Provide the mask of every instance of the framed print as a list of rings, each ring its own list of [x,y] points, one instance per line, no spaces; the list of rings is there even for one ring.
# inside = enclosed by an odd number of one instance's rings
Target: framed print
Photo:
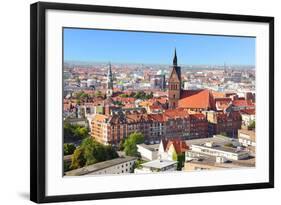
[[[30,199],[37,203],[82,200],[87,200],[222,191],[267,188],[274,188],[274,18],[270,17],[149,9],[39,2],[31,5],[31,126],[31,138]]]

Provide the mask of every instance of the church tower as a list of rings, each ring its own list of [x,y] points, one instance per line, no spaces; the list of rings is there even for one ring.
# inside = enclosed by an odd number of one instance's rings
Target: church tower
[[[109,62],[109,66],[107,76],[107,97],[111,97],[113,93],[113,77],[111,68],[111,64]]]
[[[176,49],[175,49],[172,72],[171,73],[168,82],[168,92],[169,108],[176,108],[178,105],[178,101],[180,100],[181,90],[181,69],[177,64],[177,56]]]

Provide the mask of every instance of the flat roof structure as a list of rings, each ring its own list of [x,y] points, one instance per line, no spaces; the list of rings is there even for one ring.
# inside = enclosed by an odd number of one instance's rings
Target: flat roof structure
[[[136,146],[140,146],[148,150],[154,152],[152,151],[158,152],[159,143],[158,146],[153,146],[149,145],[142,143],[144,144],[139,144]]]
[[[135,157],[127,156],[125,157],[120,157],[115,159],[109,160],[102,162],[97,163],[92,165],[87,166],[77,169],[66,172],[65,173],[66,176],[77,176],[89,174],[94,172],[108,168],[116,165],[125,163],[130,161],[138,159]]]
[[[155,160],[148,162],[142,164],[143,167],[149,168],[162,169],[169,166],[173,165],[177,163],[176,161],[164,160],[156,159],[158,160]]]
[[[213,166],[219,168],[230,168],[251,167],[255,167],[255,158],[253,157],[248,159],[238,160],[227,160],[226,162],[222,163],[217,163],[216,160],[216,156],[212,156],[199,153],[197,152],[189,151],[187,152],[191,153],[191,156],[193,155],[194,157],[188,157],[191,158],[184,163],[189,163],[205,165]]]

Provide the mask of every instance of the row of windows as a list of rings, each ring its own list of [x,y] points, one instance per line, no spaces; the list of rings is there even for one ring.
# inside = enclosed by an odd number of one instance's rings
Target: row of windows
[[[171,84],[170,87],[171,90],[177,90],[178,88],[178,84]]]

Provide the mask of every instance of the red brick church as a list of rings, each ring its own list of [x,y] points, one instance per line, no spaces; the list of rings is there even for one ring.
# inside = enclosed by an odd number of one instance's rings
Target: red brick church
[[[168,82],[168,94],[169,108],[172,109],[180,107],[197,111],[208,110],[215,110],[215,103],[214,98],[211,91],[207,89],[195,90],[183,90],[182,88],[181,75],[181,68],[177,63],[177,54],[175,49],[172,71],[171,73]]]

